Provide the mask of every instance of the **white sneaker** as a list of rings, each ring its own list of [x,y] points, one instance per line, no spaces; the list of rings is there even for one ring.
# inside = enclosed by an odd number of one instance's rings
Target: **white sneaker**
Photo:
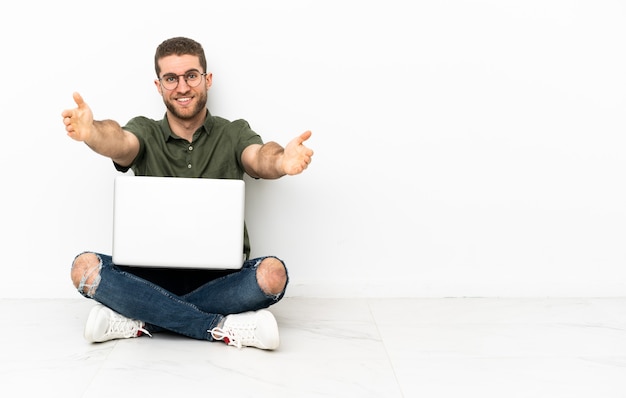
[[[91,310],[87,320],[84,332],[85,339],[90,342],[102,342],[115,339],[138,337],[144,333],[151,336],[149,332],[145,329],[145,325],[143,322],[127,318],[119,314],[103,305],[98,304]]]
[[[277,323],[271,312],[267,310],[260,310],[258,311],[241,313],[226,316],[222,328],[218,327],[208,330],[214,339],[218,340],[222,340],[228,344],[238,347],[247,346],[256,347],[262,349],[271,350],[276,349],[279,345],[279,336]]]

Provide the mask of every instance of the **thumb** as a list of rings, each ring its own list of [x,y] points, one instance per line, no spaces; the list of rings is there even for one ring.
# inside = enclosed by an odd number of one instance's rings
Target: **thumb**
[[[85,104],[84,100],[81,95],[77,92],[74,92],[73,94],[73,98],[75,102],[79,108],[84,106]]]
[[[312,133],[311,131],[307,131],[303,133],[299,136],[299,143],[301,144],[305,141],[309,139],[311,137]]]

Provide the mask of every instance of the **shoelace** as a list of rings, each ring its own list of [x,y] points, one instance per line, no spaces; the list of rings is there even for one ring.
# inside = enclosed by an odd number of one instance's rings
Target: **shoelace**
[[[145,329],[141,326],[141,322],[129,319],[118,314],[113,314],[110,320],[109,328],[106,333],[107,334],[120,335],[126,338],[139,336],[141,332],[151,337],[153,336]]]
[[[240,349],[241,349],[244,344],[247,345],[246,343],[255,341],[256,337],[254,332],[255,328],[251,325],[245,326],[238,326],[236,329],[232,327],[224,328],[225,329],[216,327],[209,331],[215,339],[224,341],[229,345],[235,346]]]

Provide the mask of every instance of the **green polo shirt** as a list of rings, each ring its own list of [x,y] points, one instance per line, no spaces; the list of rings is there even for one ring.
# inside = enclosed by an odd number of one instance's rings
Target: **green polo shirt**
[[[243,179],[244,170],[241,160],[241,156],[244,149],[251,144],[263,144],[261,137],[253,131],[245,120],[230,121],[214,116],[207,112],[207,117],[204,123],[194,134],[191,143],[179,137],[172,132],[166,117],[157,121],[142,116],[131,119],[123,128],[137,136],[140,144],[139,153],[130,167],[125,167],[115,164],[116,170],[124,172],[131,168],[136,176],[146,176],[204,178]],[[244,224],[244,253],[249,257],[250,247],[247,229]]]

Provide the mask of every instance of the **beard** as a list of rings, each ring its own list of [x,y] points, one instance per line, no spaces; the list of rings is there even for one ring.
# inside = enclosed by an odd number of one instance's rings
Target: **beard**
[[[185,113],[181,112],[177,109],[175,101],[170,101],[163,97],[164,103],[169,112],[173,114],[177,118],[183,120],[190,120],[195,118],[195,117],[206,109],[207,101],[207,91],[200,91],[196,96],[197,101],[195,106],[190,109],[185,108]]]

